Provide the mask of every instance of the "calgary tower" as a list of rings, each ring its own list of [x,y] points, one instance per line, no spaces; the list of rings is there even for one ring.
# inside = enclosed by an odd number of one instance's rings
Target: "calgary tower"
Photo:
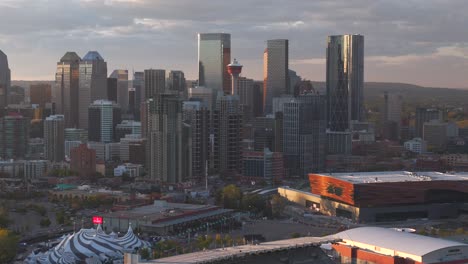
[[[239,94],[237,92],[238,83],[237,85],[238,78],[242,70],[243,65],[239,64],[237,60],[235,59],[234,58],[233,62],[227,65],[228,73],[231,74],[232,78],[232,84],[231,91],[231,95],[235,95]]]

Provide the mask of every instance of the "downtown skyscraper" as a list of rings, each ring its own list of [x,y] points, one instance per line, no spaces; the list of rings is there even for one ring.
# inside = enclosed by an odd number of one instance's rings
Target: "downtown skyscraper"
[[[288,76],[289,64],[289,50],[288,46],[289,44],[287,39],[276,39],[267,41],[267,46],[264,52],[264,72],[263,95],[263,108],[264,114],[272,114],[272,102],[274,97],[279,97],[284,94],[289,94],[289,80]]]
[[[57,112],[64,115],[66,127],[78,127],[79,121],[79,67],[81,59],[75,52],[66,52],[57,64],[57,69],[55,79],[55,83],[57,91],[56,96]]]
[[[178,96],[173,94],[161,94],[153,98],[148,99],[146,103],[146,113],[147,117],[145,121],[147,123],[145,126],[147,141],[147,145],[146,156],[149,175],[152,180],[165,183],[178,183],[184,180],[187,169],[191,169],[191,165],[189,161],[184,158],[188,156],[183,152],[184,146],[188,145],[187,138],[183,138],[182,101]]]
[[[122,112],[123,113],[127,113],[129,104],[129,89],[128,70],[118,69],[114,70],[109,77],[117,80],[116,94],[117,96],[116,104],[117,102],[121,108]]]
[[[93,101],[101,99],[107,99],[107,64],[97,51],[89,51],[83,58],[79,65],[79,128],[88,129],[88,108]]]
[[[51,115],[45,119],[44,124],[44,138],[45,156],[47,160],[55,162],[59,162],[63,161],[64,157],[64,153],[65,147],[64,149],[65,134],[64,136],[65,128],[65,120],[64,115]]]
[[[155,98],[166,91],[166,71],[163,69],[146,69],[148,70],[144,70],[144,84],[145,96],[145,100],[152,98]]]
[[[227,65],[230,63],[231,57],[231,38],[230,34],[222,33],[200,33],[198,36],[198,60],[199,86],[202,86],[226,93],[230,93],[231,87],[230,76],[227,69]]]
[[[326,82],[328,110],[327,111],[328,122],[327,127],[328,149],[328,154],[349,154],[351,151],[351,139],[350,126],[351,120],[362,121],[365,119],[364,102],[363,104],[364,68],[364,37],[361,35],[337,35],[328,37],[326,67]]]
[[[8,93],[11,83],[11,73],[9,68],[7,55],[0,50],[0,116],[1,116],[4,109],[8,104]]]

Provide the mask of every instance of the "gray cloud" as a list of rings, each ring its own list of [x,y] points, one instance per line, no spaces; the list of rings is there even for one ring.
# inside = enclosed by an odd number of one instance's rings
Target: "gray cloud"
[[[426,85],[466,87],[462,70],[454,70],[454,65],[466,67],[468,59],[468,36],[466,32],[468,17],[464,14],[468,4],[465,0],[316,0],[312,1],[294,0],[241,0],[235,1],[194,0],[0,0],[0,48],[8,54],[14,79],[53,79],[56,61],[68,50],[74,50],[83,55],[89,50],[98,50],[108,62],[110,71],[114,68],[125,68],[139,70],[150,67],[184,70],[190,79],[196,77],[196,32],[228,32],[232,34],[233,55],[244,64],[244,75],[261,79],[263,51],[267,38],[290,38],[291,67],[304,77],[316,80],[324,80],[324,61],[326,37],[332,34],[357,33],[365,35],[366,55],[366,79],[376,81],[403,81]],[[414,75],[406,73],[414,71]]]

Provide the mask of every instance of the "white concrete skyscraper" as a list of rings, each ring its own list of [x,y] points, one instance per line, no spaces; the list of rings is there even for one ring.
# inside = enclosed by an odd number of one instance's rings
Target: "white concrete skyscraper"
[[[89,51],[83,58],[79,66],[79,128],[88,129],[88,108],[93,101],[101,99],[107,99],[107,64],[97,51]]]
[[[264,52],[264,75],[263,104],[264,114],[270,114],[272,111],[272,102],[274,97],[280,97],[281,95],[289,93],[289,79],[288,77],[289,63],[288,39],[276,39],[267,41],[267,47]]]

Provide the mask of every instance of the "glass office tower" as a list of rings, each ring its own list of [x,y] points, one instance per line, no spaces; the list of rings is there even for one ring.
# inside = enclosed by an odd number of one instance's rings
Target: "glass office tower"
[[[198,50],[199,72],[199,86],[202,86],[229,93],[231,87],[230,76],[227,70],[227,66],[230,62],[231,58],[231,39],[230,34],[222,33],[200,33],[198,36]]]
[[[288,40],[286,39],[267,40],[267,47],[264,52],[264,82],[263,99],[264,114],[268,114],[272,113],[272,103],[274,97],[280,97],[281,95],[289,93],[289,80],[288,73],[289,67]]]
[[[328,107],[328,128],[332,131],[345,131],[350,129],[350,120],[364,121],[363,89],[364,81],[364,37],[361,35],[338,35],[328,37],[327,54],[327,67],[326,76]]]
[[[58,113],[64,114],[65,120],[65,126],[74,128],[78,127],[79,119],[79,66],[81,59],[75,52],[66,52],[57,64],[56,76],[55,80],[58,98],[57,97]]]
[[[103,99],[107,99],[107,64],[97,51],[90,51],[82,59],[79,66],[79,128],[88,129],[88,108],[90,104],[96,100]]]

